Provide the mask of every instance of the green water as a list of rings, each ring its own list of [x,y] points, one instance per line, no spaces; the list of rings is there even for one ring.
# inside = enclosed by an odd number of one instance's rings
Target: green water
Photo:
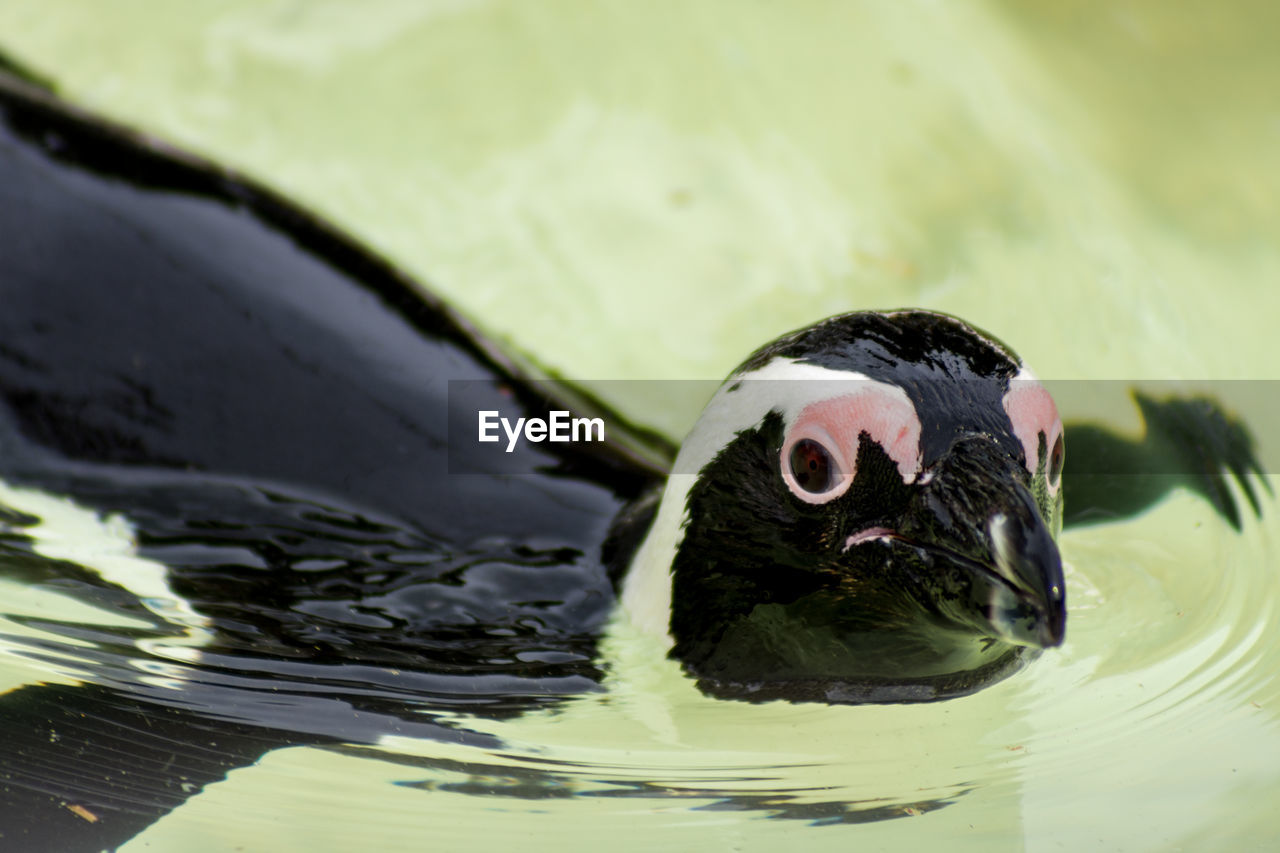
[[[574,380],[719,376],[775,334],[851,308],[917,305],[956,313],[1006,339],[1045,378],[1280,379],[1273,333],[1280,310],[1280,55],[1274,4],[1144,3],[519,2],[384,0],[373,2],[118,2],[7,0],[0,7],[0,47],[79,102],[244,170],[318,209],[410,270],[496,335]],[[387,752],[489,765],[487,773],[416,767],[302,748],[281,750],[213,785],[126,850],[416,849],[420,847],[672,849],[879,848],[1211,850],[1263,847],[1280,835],[1279,512],[1235,535],[1198,500],[1180,494],[1138,521],[1067,533],[1069,641],[1020,675],[974,697],[928,706],[869,708],[745,705],[705,700],[639,640],[618,632],[610,692],[547,715],[487,726],[510,745],[492,754],[432,743],[387,743]],[[729,790],[788,797],[787,802],[897,808],[903,818],[848,826],[765,818],[765,812],[699,808]],[[626,383],[602,383],[620,407],[679,436],[699,405],[616,397]],[[532,799],[514,781],[525,767],[556,768],[558,787]],[[14,591],[6,610],[45,612],[65,605]],[[635,782],[649,782],[652,797],[617,796]],[[1263,458],[1276,460],[1277,435],[1263,432]],[[1105,406],[1098,413],[1124,425],[1133,414]],[[911,806],[939,798],[955,800],[936,812]],[[8,680],[67,677],[23,670]]]

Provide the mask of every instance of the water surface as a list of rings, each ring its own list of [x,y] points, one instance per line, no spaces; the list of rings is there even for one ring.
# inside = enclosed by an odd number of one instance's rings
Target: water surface
[[[10,0],[0,10],[0,47],[55,81],[68,96],[250,172],[317,208],[408,268],[492,332],[572,379],[718,378],[763,340],[836,311],[909,304],[955,312],[1007,340],[1046,378],[1276,379],[1280,366],[1271,334],[1280,311],[1280,189],[1273,154],[1280,137],[1280,57],[1271,47],[1275,10],[1261,2],[1202,12],[1193,4],[1026,7],[1015,4],[636,4],[555,2],[199,3],[165,6]],[[1180,493],[1139,520],[1067,532],[1068,642],[1014,678],[973,697],[927,706],[836,708],[708,701],[625,628],[610,637],[608,691],[514,719],[448,721],[498,741],[405,737],[362,748],[282,747],[203,792],[125,849],[417,849],[427,842],[446,846],[764,849],[799,840],[817,848],[871,847],[1225,849],[1261,846],[1280,834],[1280,660],[1277,513],[1233,531],[1197,498]],[[39,582],[18,572],[5,582],[4,684],[152,678],[158,692],[247,674],[189,662],[179,649],[200,643],[198,617],[161,601],[150,620],[84,604],[64,581]],[[93,566],[107,559],[150,578],[130,545],[129,519],[55,518],[51,496],[6,494],[4,504],[45,520],[46,558]],[[620,408],[679,436],[699,404],[622,398]],[[1132,411],[1103,407],[1107,420],[1133,424]]]

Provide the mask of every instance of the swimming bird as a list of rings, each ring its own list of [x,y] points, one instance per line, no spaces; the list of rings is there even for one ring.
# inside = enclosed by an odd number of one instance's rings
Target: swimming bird
[[[1065,454],[1062,424],[1051,396],[1004,344],[955,318],[925,310],[839,315],[779,339],[753,354],[718,391],[682,446],[646,536],[627,574],[622,601],[632,617],[653,632],[670,632],[672,653],[709,693],[728,697],[822,701],[901,701],[942,698],[971,691],[1006,674],[1033,650],[1061,644],[1065,628],[1065,582],[1054,536],[1060,525]]]
[[[120,843],[232,769],[284,744],[373,743],[388,733],[483,744],[491,738],[437,722],[438,710],[509,716],[600,688],[604,665],[596,644],[610,619],[627,618],[664,641],[702,691],[727,699],[842,703],[929,700],[971,692],[1005,676],[1065,636],[1065,591],[1054,531],[1089,498],[1067,487],[1077,449],[1046,391],[1008,348],[977,328],[932,311],[858,312],[823,321],[759,349],[716,392],[680,451],[564,383],[548,383],[394,268],[285,199],[233,173],[74,111],[43,93],[8,80],[0,88],[0,479],[5,487],[0,550],[7,576],[133,620],[126,632],[44,621],[42,630],[76,648],[68,659],[46,638],[37,653],[78,674],[71,684],[32,682],[0,696],[7,734],[0,748],[0,830],[27,850],[97,850]],[[1216,409],[1150,401],[1147,423],[1211,424],[1226,442],[1169,442],[1209,479],[1257,470],[1245,429]],[[606,442],[469,442],[482,411],[527,425],[560,410],[609,423]],[[105,536],[128,541],[127,559],[76,557],[42,534],[54,515],[99,522]],[[1155,489],[1100,505],[1109,519],[1138,510],[1163,494]],[[1221,513],[1239,522],[1230,491],[1203,490]],[[1146,446],[1090,429],[1095,447]]]

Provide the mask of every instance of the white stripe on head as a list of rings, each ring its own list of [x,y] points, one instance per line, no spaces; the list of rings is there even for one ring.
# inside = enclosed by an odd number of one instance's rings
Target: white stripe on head
[[[646,633],[668,636],[671,611],[671,567],[683,539],[688,518],[687,499],[695,481],[707,465],[742,432],[759,425],[771,411],[782,416],[785,435],[804,410],[820,402],[851,393],[850,382],[873,383],[878,392],[890,394],[914,413],[914,407],[902,388],[852,371],[837,370],[778,356],[759,369],[731,376],[716,392],[683,443],[674,464],[651,528],[631,561],[620,600],[631,622]],[[913,471],[910,461],[898,460],[904,480],[911,481],[919,470],[918,449]]]

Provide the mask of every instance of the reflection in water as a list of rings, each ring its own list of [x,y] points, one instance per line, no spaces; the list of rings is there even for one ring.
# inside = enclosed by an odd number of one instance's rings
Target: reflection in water
[[[511,718],[508,711],[538,700],[521,680],[508,675],[448,677],[446,665],[406,666],[402,657],[413,644],[351,646],[352,660],[304,654],[301,638],[254,621],[256,606],[247,607],[239,639],[221,638],[221,648],[193,648],[190,626],[157,615],[178,612],[173,600],[138,601],[109,585],[93,559],[120,560],[121,520],[61,512],[61,521],[36,526],[37,494],[7,490],[3,561],[20,595],[7,597],[3,649],[21,661],[22,681],[62,681],[66,687],[22,688],[6,697],[6,731],[24,743],[77,743],[77,773],[56,764],[7,765],[62,799],[71,822],[95,828],[70,807],[107,818],[83,803],[116,803],[137,830],[233,768],[260,762],[264,751],[299,745],[335,750],[332,757],[270,759],[260,784],[294,787],[304,779],[338,786],[353,777],[352,761],[380,765],[362,772],[428,798],[400,800],[401,817],[471,812],[467,800],[506,815],[539,813],[551,802],[598,800],[611,813],[670,808],[689,810],[689,820],[736,812],[821,825],[916,817],[965,800],[991,819],[1032,822],[1045,837],[1073,832],[1058,808],[1065,798],[1107,815],[1104,779],[1178,795],[1194,772],[1196,796],[1231,791],[1266,769],[1275,739],[1265,706],[1277,701],[1272,673],[1280,654],[1272,625],[1280,586],[1262,572],[1259,531],[1251,524],[1243,540],[1206,526],[1204,504],[1184,495],[1127,528],[1092,528],[1067,534],[1072,634],[1062,654],[1048,656],[1018,678],[972,697],[934,705],[842,708],[717,702],[698,695],[676,668],[618,625],[606,641],[607,689]],[[242,529],[233,537],[244,555],[270,549],[281,534],[308,540],[309,561],[347,559],[351,542],[387,543],[388,530],[370,523],[367,540],[353,532],[348,513],[275,494],[265,506],[286,508],[256,541]],[[357,605],[348,619],[333,609],[330,635],[377,629],[396,612],[394,582]],[[1171,803],[1160,811],[1164,843],[1199,825]],[[278,806],[251,798],[238,807],[248,825],[267,821]],[[220,530],[206,570],[234,575]],[[81,566],[36,553],[70,541],[80,548]],[[1172,763],[1137,762],[1149,741],[1165,745]],[[478,641],[499,671],[508,660],[489,637]],[[1191,741],[1209,737],[1215,745],[1212,756],[1190,751]],[[565,695],[593,689],[589,680],[560,682]],[[1148,535],[1171,526],[1187,531],[1173,542]],[[221,622],[235,626],[233,604],[222,599]],[[282,779],[271,770],[282,759],[296,768]],[[1097,792],[1075,788],[1081,779],[1102,786]]]
[[[476,605],[484,599],[451,600],[450,592],[471,583],[502,589],[504,572],[523,576],[531,568],[571,567],[576,555],[494,546],[485,552],[444,555],[413,535],[316,502],[240,487],[256,513],[211,498],[218,490],[206,481],[201,487],[216,517],[170,519],[184,533],[162,530],[151,517],[135,557],[119,548],[137,534],[121,516],[103,517],[42,493],[6,488],[2,562],[7,576],[28,594],[9,599],[4,645],[32,674],[56,672],[67,687],[21,687],[7,697],[6,717],[12,751],[6,769],[8,781],[55,795],[68,807],[137,830],[233,768],[257,761],[265,751],[291,745],[366,744],[341,753],[401,763],[429,776],[407,786],[460,794],[529,799],[592,797],[698,801],[707,810],[757,810],[769,816],[824,823],[868,821],[924,813],[963,793],[962,785],[940,797],[830,798],[828,786],[797,783],[818,759],[781,766],[745,764],[729,751],[725,763],[684,768],[676,778],[663,763],[605,762],[595,757],[542,757],[540,745],[517,747],[497,728],[477,727],[478,715],[499,720],[566,697],[597,691],[593,638],[555,635],[555,611],[581,609],[583,599],[609,599],[568,579],[540,589],[549,618],[518,620],[503,630]],[[140,600],[116,585],[138,579],[163,556],[178,582]],[[417,570],[390,571],[392,552],[409,558]],[[432,757],[440,743],[467,751]],[[15,829],[12,795],[6,803],[7,828]],[[671,684],[683,692],[689,685],[674,669]],[[74,754],[83,774],[64,762],[69,748]],[[405,751],[379,744],[392,734]],[[51,556],[75,550],[80,562]],[[58,751],[31,749],[41,743],[57,744]],[[271,571],[262,554],[281,564]],[[607,701],[593,713],[612,713]]]

